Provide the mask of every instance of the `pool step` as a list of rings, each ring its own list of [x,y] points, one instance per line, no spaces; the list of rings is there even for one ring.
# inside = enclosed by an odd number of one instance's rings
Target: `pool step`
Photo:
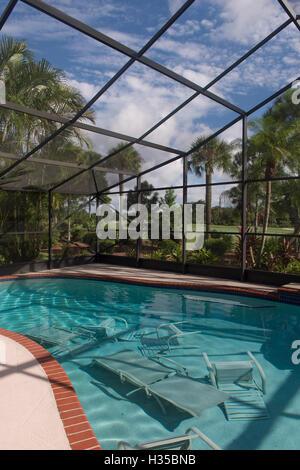
[[[269,419],[270,417],[262,395],[258,390],[252,389],[242,389],[238,385],[228,384],[229,385],[222,384],[221,389],[230,395],[230,398],[224,402],[224,408],[228,421],[237,420],[244,420],[251,421],[265,419]]]

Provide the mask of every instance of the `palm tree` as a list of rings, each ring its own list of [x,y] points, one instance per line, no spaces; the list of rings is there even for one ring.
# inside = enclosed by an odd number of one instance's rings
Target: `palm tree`
[[[235,146],[234,144],[226,142],[217,138],[215,138],[204,144],[198,149],[191,153],[188,163],[188,169],[196,175],[200,177],[205,173],[206,185],[206,206],[205,210],[206,216],[206,231],[210,233],[211,227],[212,192],[211,186],[213,173],[215,169],[222,170],[225,172],[229,172],[231,168],[232,156],[232,152]],[[198,138],[191,144],[191,149],[199,145],[207,139],[205,136]],[[206,238],[210,238],[210,234],[207,234]]]
[[[275,119],[270,110],[261,117],[249,123],[249,127],[256,133],[250,139],[251,147],[250,158],[258,161],[261,167],[264,168],[264,175],[266,182],[263,228],[263,234],[267,233],[269,225],[272,190],[272,180],[277,174],[294,165],[295,158],[296,156],[294,152],[295,146],[295,133],[299,123],[291,123],[287,124],[279,120]],[[266,235],[263,235],[260,249],[259,260],[265,248]]]
[[[290,127],[291,133],[289,137],[289,148],[292,158],[289,159],[288,165],[293,175],[300,176],[300,106],[292,105],[292,95],[294,91],[293,89],[289,90],[276,100],[275,104],[268,112],[273,118],[273,119],[278,121],[285,126]],[[299,184],[297,180],[287,182],[287,191],[289,194],[290,200],[296,213],[294,231],[295,238],[300,232],[300,213],[299,215],[300,199]],[[293,237],[288,240],[288,246],[291,246],[297,240]]]
[[[16,41],[10,37],[4,37],[0,43],[0,73],[4,74],[6,86],[7,100],[16,103],[35,109],[57,114],[69,118],[73,117],[85,104],[85,100],[78,91],[68,85],[63,71],[55,68],[46,60],[35,61],[32,54],[23,41]],[[27,152],[62,125],[36,117],[4,110],[0,114],[0,118],[2,126],[1,142],[14,151]],[[51,147],[57,149],[63,146],[65,142],[76,139],[81,145],[83,141],[83,136],[81,131],[72,127],[67,129],[54,140],[47,148],[47,153]],[[80,119],[94,122],[94,112],[89,109]]]
[[[0,73],[4,76],[6,87],[7,100],[28,107],[52,113],[69,118],[73,117],[85,105],[85,100],[79,92],[68,85],[64,72],[53,67],[47,60],[43,59],[36,61],[24,41],[17,41],[10,37],[3,37],[0,43]],[[2,149],[12,153],[26,153],[42,141],[58,128],[61,124],[32,116],[1,109],[0,114],[0,137],[2,144]],[[29,161],[24,170],[23,165],[1,180],[1,185],[14,183],[16,186],[21,185],[36,191],[42,186],[44,190],[68,176],[64,167],[56,167],[49,173],[49,167],[41,165],[32,168]],[[90,149],[88,140],[81,131],[70,126],[37,153],[38,158],[73,161],[77,163],[77,156],[82,164],[82,156],[73,152],[71,159],[65,147],[77,143],[86,150]],[[19,205],[25,197],[28,199],[27,210],[33,210],[33,195],[24,196],[15,192],[14,204]],[[94,113],[90,109],[80,119],[94,122]],[[44,182],[46,173],[49,178]],[[24,232],[27,230],[24,222]],[[40,200],[40,209],[43,200]],[[11,212],[15,213],[13,207]]]
[[[116,152],[118,152],[117,154],[110,158],[105,162],[105,167],[120,171],[119,176],[120,192],[122,193],[124,190],[124,184],[122,182],[127,171],[131,173],[140,171],[142,159],[140,154],[133,146],[125,148],[126,149],[122,150],[128,144],[123,142],[114,147],[109,150],[109,154]]]

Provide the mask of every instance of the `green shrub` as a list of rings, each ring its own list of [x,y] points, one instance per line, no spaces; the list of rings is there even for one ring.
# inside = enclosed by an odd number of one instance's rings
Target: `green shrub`
[[[157,260],[168,260],[168,256],[165,251],[157,249],[158,250],[154,250],[149,253],[145,253],[143,254],[143,258]]]
[[[165,239],[166,240],[161,240],[159,243],[159,250],[157,251],[161,251],[163,259],[180,263],[182,262],[182,249],[181,245],[177,242],[173,240]]]
[[[105,240],[101,240],[99,243],[99,252],[102,253],[111,254],[114,252],[115,246],[115,242],[114,240],[106,239]]]
[[[220,238],[210,238],[205,241],[204,246],[205,249],[209,250],[215,255],[219,258],[223,258],[223,257],[228,250],[229,252],[232,244],[231,237],[228,241],[228,239]]]
[[[212,264],[216,262],[217,262],[218,258],[209,250],[205,248],[203,248],[195,252],[193,252],[190,256],[190,260],[195,263],[200,264]]]
[[[82,240],[82,242],[89,245],[94,251],[96,251],[97,241],[97,237],[95,233],[96,232],[87,232],[83,235]]]
[[[126,250],[126,256],[130,258],[135,258],[136,256],[136,248],[130,247],[129,246]]]
[[[298,260],[292,260],[288,265],[286,269],[286,273],[296,274],[300,274],[300,261]]]
[[[179,245],[176,241],[169,239],[164,239],[159,242],[159,249],[164,251],[168,253],[172,253],[172,251],[177,249]]]
[[[0,264],[7,264],[6,258],[2,255],[0,253]]]

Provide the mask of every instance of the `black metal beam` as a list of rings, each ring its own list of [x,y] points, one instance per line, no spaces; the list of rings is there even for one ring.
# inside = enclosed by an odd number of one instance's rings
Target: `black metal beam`
[[[289,24],[293,20],[289,20],[278,28],[266,38],[251,49],[248,53],[243,56],[231,66],[222,73],[211,82],[205,87],[206,90],[212,86],[241,63],[258,49],[263,46],[266,42],[270,40]],[[145,137],[151,133],[169,119],[182,109],[195,98],[200,95],[200,92],[198,91],[165,117],[155,125],[140,138],[135,141],[136,142],[132,141],[132,143],[141,143],[144,137]],[[80,175],[82,173],[74,174],[74,178]],[[60,184],[50,189],[57,189],[60,185]],[[113,154],[108,156],[104,158],[109,158],[115,154]],[[70,181],[70,178],[62,183]],[[99,164],[101,161],[99,159]]]
[[[164,191],[169,189],[173,189],[175,190],[179,189],[183,189],[184,185],[178,185],[174,186],[170,186],[156,187],[150,190],[141,189],[141,190],[134,189],[121,191],[109,192],[109,195],[124,194],[132,192],[133,193],[139,193],[137,192],[147,193],[155,191]],[[194,188],[200,188],[208,186],[218,186],[235,185],[242,184],[244,180],[234,180],[230,181],[213,182],[208,184],[206,183],[187,185],[187,189]],[[246,179],[245,181],[247,184],[264,182],[271,181],[282,181],[299,180],[300,176],[286,176],[284,177],[265,178],[251,179]],[[101,193],[105,193],[105,191],[101,191]]]
[[[18,2],[18,0],[10,0],[10,1],[6,7],[0,18],[0,31],[1,31],[7,20]]]
[[[278,0],[279,3],[284,10],[293,22],[299,31],[300,31],[300,24],[298,16],[293,10],[293,9],[287,0]]]
[[[164,33],[184,12],[195,0],[187,0],[184,4],[167,22],[147,43],[138,53],[135,53],[133,57],[112,77],[92,99],[70,120],[65,123],[62,127],[58,129],[28,153],[19,159],[19,161],[14,163],[0,173],[0,178],[6,174],[39,150],[73,124],[84,115],[84,114],[127,70],[135,63],[137,59],[145,53]],[[38,0],[33,0],[29,1],[21,0],[24,3],[32,4],[30,3],[38,4],[44,8],[48,8],[52,9],[54,8]],[[64,13],[54,9],[59,12],[59,14],[65,15]]]
[[[88,196],[89,199],[78,207],[76,210],[70,213],[62,220],[57,223],[56,224],[52,229],[56,231],[57,227],[61,226],[66,221],[78,212],[84,208],[94,200],[96,199],[96,195],[92,196]],[[50,190],[49,193],[51,192]]]
[[[205,89],[209,88],[214,85],[225,76],[233,70],[253,54],[258,50],[261,48],[268,42],[275,37],[283,30],[293,22],[291,18],[285,22],[276,29],[270,34],[251,49],[239,59],[230,66],[223,72],[208,84],[205,88]]]
[[[214,85],[226,75],[234,69],[260,48],[277,35],[290,24],[291,24],[292,20],[290,19],[277,28],[276,30],[255,46],[238,60],[219,75],[207,85],[204,87],[206,90]],[[135,143],[141,143],[141,139],[143,139],[150,134],[182,109],[193,100],[200,95],[200,92],[197,92],[190,97],[161,120],[139,138]],[[104,160],[110,158],[115,154],[108,154]],[[60,186],[57,186],[51,189],[56,189]],[[80,175],[74,175],[74,179],[75,178]],[[99,160],[98,164],[103,161]],[[232,121],[233,125],[236,121]],[[170,163],[173,160],[169,160]],[[248,111],[247,115],[250,113]]]
[[[187,163],[188,163],[186,158],[182,158],[183,172],[183,201],[182,222],[182,271],[184,275],[186,271],[186,263],[187,259],[186,252],[186,237],[185,216],[185,212],[187,201],[187,171],[188,173]]]
[[[242,119],[242,116],[240,116],[235,119],[213,134],[206,139],[199,145],[195,147],[181,156],[177,156],[170,159],[154,166],[149,169],[145,170],[141,172],[137,175],[135,176],[143,176],[148,173],[156,170],[174,162],[181,158],[185,158],[187,156],[191,153],[197,150],[202,146],[206,144],[231,127]],[[101,193],[107,192],[108,191],[113,188],[118,186],[118,184],[116,183],[102,190]],[[125,179],[124,178],[124,183],[131,181],[134,177],[130,177]]]
[[[50,271],[52,264],[52,222],[53,210],[52,206],[53,198],[53,193],[49,190],[48,197],[48,268]]]
[[[94,170],[91,170],[92,175],[96,191],[96,195],[97,194],[99,193],[97,182],[95,175],[95,174]]]
[[[188,0],[166,24],[149,42],[142,52],[137,52],[118,42],[81,22],[59,10],[39,0],[20,0],[23,2],[56,19],[86,35],[130,57],[135,61],[142,63],[152,69],[191,89],[195,90],[216,102],[237,113],[243,115],[244,111],[240,108],[213,93],[209,92],[195,83],[154,61],[144,56],[144,54],[165,31],[172,25],[195,0]]]
[[[235,119],[216,132],[206,139],[200,144],[194,147],[187,152],[182,156],[176,156],[149,169],[139,173],[139,176],[142,176],[146,174],[176,161],[180,158],[184,158],[197,150],[206,144],[210,141],[217,137],[235,124],[243,119],[243,116],[240,116]],[[292,87],[295,81],[289,83],[289,84],[270,96],[254,107],[249,110],[246,114],[248,117],[255,112],[276,98],[281,95]],[[106,192],[118,186],[118,184],[114,184],[102,190],[101,193]],[[124,183],[131,181],[135,177],[128,177],[130,178],[124,179]]]
[[[300,80],[300,77],[298,77],[292,82],[291,82],[287,85],[276,92],[269,97],[264,100],[257,105],[252,108],[246,113],[248,117],[263,107],[267,104],[268,104],[272,101],[280,96],[287,91],[294,85],[295,81],[296,81]]]
[[[43,158],[31,158],[29,163],[34,163],[38,165],[46,165],[58,167],[70,168],[80,170],[84,169],[89,170],[89,166],[82,165],[66,161],[62,161]],[[97,172],[106,173],[116,174],[118,175],[122,174],[134,176],[136,175],[136,172],[131,171],[127,170],[122,170],[122,171],[104,167],[99,167],[97,166],[92,169]],[[20,160],[18,155],[0,151],[0,158],[15,160]]]
[[[242,140],[242,217],[241,240],[241,280],[244,280],[247,262],[247,242],[246,238],[247,226],[247,181],[246,183],[247,175],[247,154],[248,132],[248,121],[247,117],[243,117]]]
[[[137,267],[139,266],[141,254],[142,246],[142,228],[140,223],[140,237],[137,239],[136,244],[136,261]],[[138,193],[138,204],[141,204],[142,202],[142,192],[140,191],[141,189],[141,178],[139,177],[137,177],[137,188],[139,192]]]
[[[274,37],[278,34],[292,22],[291,18],[285,22],[266,38],[251,49],[248,53],[243,56],[222,73],[218,76],[205,87],[206,90],[215,84],[231,71],[243,62],[257,50],[264,45]],[[146,137],[172,117],[197,97],[201,94],[198,90],[197,92],[190,97],[161,120],[134,142],[133,143],[141,143],[145,137]],[[104,160],[108,159],[115,155],[114,153],[106,156]],[[80,175],[82,173],[78,173],[70,178],[68,181]],[[61,185],[56,185],[56,186],[51,189],[55,190]],[[99,159],[98,164],[99,164],[103,161]]]
[[[69,121],[68,119],[58,115],[26,107],[16,103],[8,102],[4,104],[0,103],[0,108],[14,111],[22,114],[26,114],[50,121],[63,124]],[[77,128],[98,134],[129,142],[135,142],[137,138],[98,127],[81,122],[75,122],[71,126]],[[184,151],[170,147],[165,146],[148,141],[143,140],[139,142],[140,145],[163,151],[169,153],[179,154],[183,154]]]

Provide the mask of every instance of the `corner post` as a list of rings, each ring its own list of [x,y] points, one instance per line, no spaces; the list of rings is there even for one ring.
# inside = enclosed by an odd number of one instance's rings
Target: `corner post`
[[[187,202],[187,157],[183,157],[183,200],[182,221],[182,271],[184,275],[186,272],[186,244],[185,223],[185,205]]]
[[[52,191],[49,191],[48,194],[48,270],[52,269],[52,228],[53,208],[53,196]]]
[[[140,228],[140,237],[137,239],[136,244],[136,266],[139,267],[140,265],[140,257],[142,248],[141,227]],[[137,182],[138,200],[138,204],[141,204],[142,200],[141,183],[141,178],[139,175],[137,178]]]
[[[247,153],[248,131],[248,119],[246,115],[243,118],[242,141],[242,222],[241,245],[242,250],[241,269],[241,281],[245,280],[246,271],[247,263]]]

